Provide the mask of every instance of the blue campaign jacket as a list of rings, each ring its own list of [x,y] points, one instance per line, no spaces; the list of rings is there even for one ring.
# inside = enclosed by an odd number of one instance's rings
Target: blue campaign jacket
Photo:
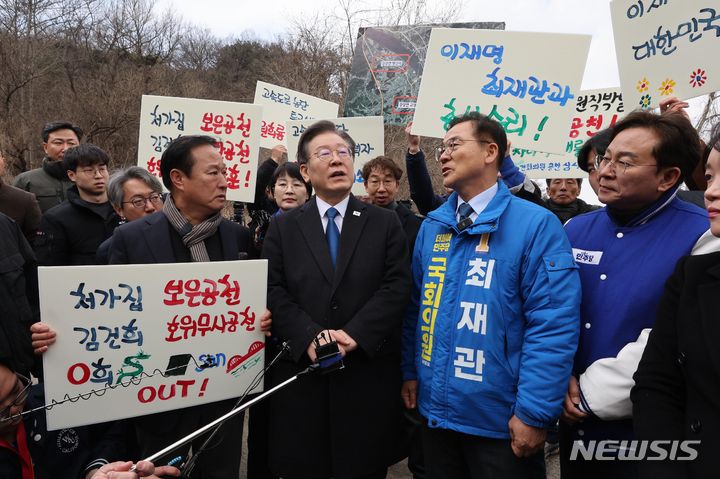
[[[580,336],[580,344],[575,361],[575,373],[580,374],[597,359],[614,356],[627,344],[636,341],[642,330],[653,326],[663,287],[681,257],[689,254],[697,240],[710,227],[706,211],[694,205],[676,198],[671,198],[652,210],[653,215],[645,221],[634,221],[624,226],[618,226],[604,209],[575,217],[566,224],[565,228],[573,248],[575,259],[579,266],[583,290],[582,313],[583,325]]]
[[[413,295],[403,327],[403,375],[405,380],[418,379],[418,407],[430,426],[491,438],[509,438],[508,422],[514,413],[525,424],[543,428],[554,422],[560,412],[578,340],[580,284],[570,245],[559,221],[551,212],[529,202],[513,197],[502,182],[498,182],[498,192],[471,226],[461,231],[457,230],[455,214],[458,196],[454,192],[445,204],[428,215],[419,232],[413,256]]]
[[[690,253],[697,240],[709,227],[707,213],[695,205],[678,199],[674,190],[668,192],[646,210],[624,226],[619,226],[605,208],[575,217],[566,223],[565,228],[573,249],[574,257],[579,266],[582,285],[581,333],[573,373],[579,377],[582,408],[591,414],[586,420],[568,429],[574,439],[628,439],[632,437],[630,390],[633,384],[632,378],[648,337],[640,333],[653,327],[659,302],[666,282],[680,258]]]

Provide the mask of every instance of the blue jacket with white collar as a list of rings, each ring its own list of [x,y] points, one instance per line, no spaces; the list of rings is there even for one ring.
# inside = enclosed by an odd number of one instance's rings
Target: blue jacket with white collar
[[[665,282],[673,271],[679,258],[690,253],[696,241],[709,226],[707,214],[695,205],[677,199],[674,191],[669,191],[642,213],[623,226],[616,223],[607,208],[575,217],[566,223],[565,228],[573,248],[574,259],[579,264],[582,290],[581,329],[578,351],[574,363],[574,374],[578,376],[581,393],[581,409],[591,413],[590,417],[571,429],[576,438],[626,439],[632,437],[630,390],[634,384],[632,377],[642,354],[649,331],[654,325],[657,306],[662,295]]]
[[[454,192],[445,204],[429,214],[419,232],[413,256],[413,294],[403,327],[403,375],[405,380],[418,379],[418,407],[430,426],[491,438],[509,439],[508,422],[514,413],[525,424],[543,428],[554,422],[560,412],[578,338],[580,287],[578,273],[562,225],[551,212],[512,195],[500,180],[497,193],[469,228],[458,230],[455,212],[458,198]]]

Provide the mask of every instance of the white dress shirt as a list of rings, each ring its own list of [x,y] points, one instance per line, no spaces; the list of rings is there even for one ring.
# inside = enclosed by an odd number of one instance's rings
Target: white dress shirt
[[[329,208],[334,207],[339,213],[334,220],[338,228],[338,232],[342,232],[343,219],[345,215],[349,201],[349,195],[335,205],[331,205],[316,196],[316,202],[321,219],[324,231],[326,231],[328,219],[326,213]]]
[[[474,222],[480,213],[482,213],[492,199],[496,194],[498,190],[498,186],[496,182],[494,185],[472,198],[468,203],[473,209],[473,213],[470,214],[469,218]],[[456,210],[456,215],[457,221],[460,221],[458,210],[461,205],[465,203],[458,195],[458,202]]]

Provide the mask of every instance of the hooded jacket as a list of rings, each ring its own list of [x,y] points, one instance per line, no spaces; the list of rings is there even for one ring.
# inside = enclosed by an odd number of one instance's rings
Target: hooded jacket
[[[460,230],[456,218],[457,193],[453,193],[445,204],[429,214],[420,229],[413,258],[413,294],[403,327],[403,380],[418,380],[418,408],[430,426],[491,438],[509,439],[508,422],[513,414],[529,426],[548,427],[560,413],[579,333],[580,281],[569,243],[557,218],[546,209],[517,198],[499,181],[496,195],[470,226]]]

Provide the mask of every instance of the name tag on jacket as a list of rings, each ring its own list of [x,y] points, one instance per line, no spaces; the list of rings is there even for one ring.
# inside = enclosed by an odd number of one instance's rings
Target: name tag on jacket
[[[578,263],[581,263],[594,265],[598,265],[604,252],[600,251],[589,251],[580,249],[572,248],[574,260]]]

